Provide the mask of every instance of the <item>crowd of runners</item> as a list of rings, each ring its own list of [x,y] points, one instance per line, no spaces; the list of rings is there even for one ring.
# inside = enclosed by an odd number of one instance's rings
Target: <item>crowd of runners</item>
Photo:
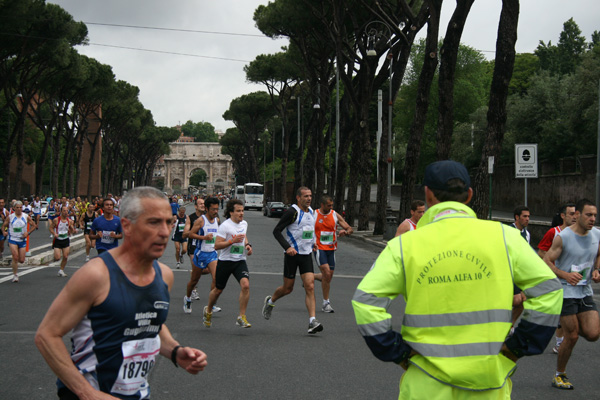
[[[191,273],[183,295],[183,313],[191,315],[193,302],[199,302],[203,324],[207,329],[214,326],[212,314],[221,310],[217,303],[232,274],[239,285],[239,309],[234,323],[242,328],[252,327],[246,312],[250,296],[250,270],[247,259],[253,255],[252,237],[248,235],[248,224],[244,219],[244,203],[236,199],[229,200],[210,196],[185,199],[176,197],[168,198],[152,192],[150,198],[168,200],[168,239],[174,242],[177,270],[189,260]],[[536,247],[537,254],[562,285],[564,297],[553,350],[558,355],[557,366],[552,386],[561,389],[574,389],[566,374],[566,366],[579,336],[593,342],[600,337],[600,323],[590,283],[600,281],[600,230],[594,228],[597,207],[586,199],[561,206],[549,230]],[[132,200],[128,207],[141,210],[130,212],[123,222],[120,216],[121,197],[109,195],[91,200],[76,198],[47,199],[48,205],[44,211],[39,197],[24,201],[0,199],[0,251],[8,244],[12,258],[13,282],[19,282],[18,263],[24,263],[26,238],[40,226],[40,219],[47,217],[55,262],[61,260],[58,276],[65,277],[71,238],[76,232],[83,232],[86,244],[86,262],[98,263],[95,256],[99,256],[106,266],[117,265],[106,252],[116,256],[120,240],[127,240],[127,230],[139,223],[138,219],[148,217],[151,225],[154,210]],[[301,277],[308,317],[308,334],[315,334],[325,329],[317,317],[315,281],[321,281],[322,299],[321,312],[333,314],[334,308],[330,299],[330,287],[336,266],[335,255],[338,237],[353,234],[353,229],[334,208],[333,199],[327,195],[320,196],[318,209],[312,209],[313,198],[310,188],[300,187],[296,193],[296,202],[287,209],[273,230],[274,239],[282,247],[283,269],[282,284],[263,299],[262,315],[267,321],[274,316],[276,303],[292,292],[297,274]],[[168,354],[175,364],[187,363],[189,372],[196,373],[205,366],[205,355],[197,349],[186,349],[180,360],[179,345],[169,338]],[[523,334],[515,329],[525,309],[523,305],[535,291],[519,289],[515,280],[511,330],[509,336]],[[400,237],[423,226],[419,222],[425,213],[425,201],[415,201],[411,206],[411,215],[399,225],[396,236]],[[531,247],[531,236],[528,230],[530,211],[526,206],[515,208],[513,226]],[[211,281],[209,293],[199,293],[196,286],[203,275],[210,276]],[[522,356],[506,352],[508,358]],[[146,383],[139,381],[138,390]],[[154,255],[161,256],[165,248]],[[166,355],[161,346],[160,353]]]

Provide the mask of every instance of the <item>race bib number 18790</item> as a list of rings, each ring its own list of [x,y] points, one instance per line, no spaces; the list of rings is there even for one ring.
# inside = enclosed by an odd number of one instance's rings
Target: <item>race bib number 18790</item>
[[[111,389],[111,393],[129,396],[140,392],[141,398],[146,398],[149,393],[149,386],[147,381],[147,377],[155,363],[155,358],[160,350],[160,339],[157,335],[156,337],[144,339],[127,341],[122,344],[122,348],[123,360],[116,380]]]

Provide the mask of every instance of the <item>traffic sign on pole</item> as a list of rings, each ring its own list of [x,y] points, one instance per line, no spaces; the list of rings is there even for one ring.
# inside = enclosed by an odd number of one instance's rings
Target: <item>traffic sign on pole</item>
[[[538,167],[537,144],[515,144],[515,178],[538,178]]]

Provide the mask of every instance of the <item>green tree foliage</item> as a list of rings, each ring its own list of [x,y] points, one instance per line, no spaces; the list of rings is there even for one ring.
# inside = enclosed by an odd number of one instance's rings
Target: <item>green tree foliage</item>
[[[229,155],[232,157],[233,166],[235,171],[245,176],[244,171],[245,173],[248,163],[248,157],[245,144],[244,146],[244,139],[238,128],[229,128],[221,138],[220,143],[222,146],[222,153]],[[244,179],[243,182],[249,181],[251,180]],[[237,183],[241,183],[239,179]]]
[[[202,183],[205,183],[207,180],[207,173],[203,169],[199,169],[194,171],[194,172],[190,177],[189,181],[190,185],[195,186],[199,186],[201,182]]]
[[[547,44],[542,40],[534,53],[540,58],[540,67],[545,70],[549,70],[552,73],[562,75],[574,72],[575,68],[580,64],[583,55],[587,47],[585,37],[581,36],[581,31],[572,17],[563,24],[563,30],[560,34],[558,44],[553,46],[550,40]]]
[[[509,85],[509,95],[517,94],[522,96],[526,94],[529,87],[531,77],[540,69],[540,63],[539,59],[535,54],[527,53],[520,53],[515,56],[515,61],[512,78]]]
[[[600,79],[600,49],[596,48],[583,55],[581,65],[571,75],[553,75],[548,71],[543,71],[533,77],[527,95],[523,97],[513,97],[509,105],[509,120],[508,129],[512,131],[513,143],[505,143],[508,147],[515,143],[539,143],[539,159],[544,160],[557,160],[562,157],[566,157],[594,153],[596,147],[589,144],[596,142],[596,131],[598,119],[598,83]],[[503,161],[511,162],[513,155],[509,151]]]
[[[6,100],[5,104],[17,118],[7,139],[0,155],[5,175],[2,191],[6,191],[8,182],[8,166],[11,158],[16,157],[15,185],[11,186],[12,196],[21,195],[21,182],[25,152],[23,147],[25,142],[25,127],[32,101],[50,78],[62,69],[68,67],[71,59],[72,46],[86,42],[87,29],[83,23],[74,22],[72,16],[56,5],[34,0],[0,1],[0,16],[2,23],[2,35],[0,35],[0,85]],[[17,106],[17,93],[21,107]]]
[[[597,31],[592,35],[591,42],[586,43],[576,23],[571,19],[566,21],[557,46],[540,44],[536,52],[540,59],[541,70],[529,78],[529,88],[524,96],[512,96],[509,103],[509,118],[507,127],[508,131],[503,153],[502,162],[514,162],[513,143],[538,143],[539,159],[556,161],[560,158],[595,153],[596,147],[589,144],[596,142],[598,115],[598,83],[600,79],[600,46],[595,45],[599,35]],[[563,56],[554,58],[548,55],[553,52]]]
[[[265,130],[270,119],[274,117],[275,111],[272,105],[270,97],[266,92],[253,92],[237,98],[231,101],[229,109],[222,115],[225,120],[233,121],[242,140],[233,145],[242,147],[246,154],[247,165],[237,171],[244,170],[249,181],[254,182],[258,182],[258,160],[260,152],[260,148],[259,137]],[[224,154],[234,155],[228,152]]]
[[[472,153],[463,149],[455,149],[455,145],[467,144],[470,149],[471,125],[475,113],[487,104],[489,87],[491,79],[489,64],[481,52],[465,45],[460,45],[458,51],[454,90],[454,119],[457,130],[453,134],[452,158],[462,162],[470,161],[476,164],[477,160],[470,160]],[[399,92],[394,108],[394,123],[396,134],[396,139],[394,145],[397,150],[395,162],[396,168],[402,168],[402,161],[409,138],[410,126],[414,117],[419,75],[422,67],[426,40],[422,39],[414,44],[411,53],[411,62],[404,83]],[[430,103],[423,137],[419,167],[420,174],[426,165],[435,160],[436,145],[438,89],[437,71],[432,84],[430,96]],[[476,133],[481,136],[483,128],[478,127]]]
[[[218,142],[219,139],[217,134],[215,132],[215,127],[211,123],[203,121],[195,123],[189,119],[185,124],[180,127],[184,135],[190,137],[194,137],[195,142]]]

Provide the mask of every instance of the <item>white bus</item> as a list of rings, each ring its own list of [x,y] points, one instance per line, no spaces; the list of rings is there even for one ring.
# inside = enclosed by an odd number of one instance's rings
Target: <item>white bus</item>
[[[233,197],[236,199],[244,200],[244,186],[242,185],[238,185],[235,190],[234,195]]]
[[[262,184],[254,183],[247,183],[243,185],[243,192],[240,199],[244,202],[244,209],[256,208],[257,210],[261,210],[263,206],[264,194],[264,188]]]

